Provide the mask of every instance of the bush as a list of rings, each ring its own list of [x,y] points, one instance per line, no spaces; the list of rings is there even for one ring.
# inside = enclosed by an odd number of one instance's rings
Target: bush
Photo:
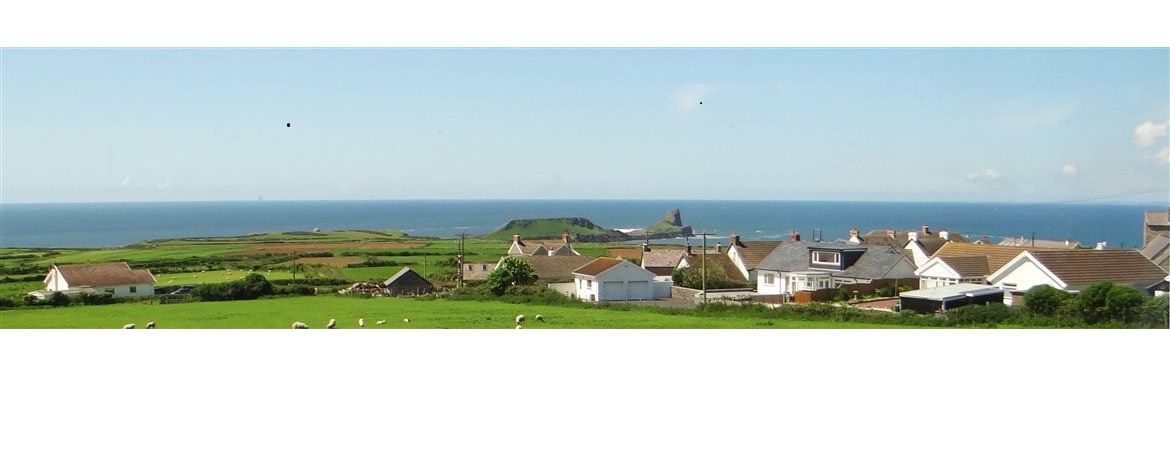
[[[226,283],[212,284],[204,284],[196,287],[190,295],[202,301],[252,300],[264,296],[273,294],[273,285],[266,280],[262,275],[253,273],[240,280]]]
[[[23,302],[18,300],[4,297],[0,297],[0,308],[14,308],[23,305]]]
[[[105,305],[117,303],[117,299],[112,294],[106,293],[84,293],[74,300],[83,305]]]
[[[1048,285],[1039,285],[1032,288],[1025,293],[1023,309],[1032,315],[1048,316],[1052,316],[1056,314],[1057,310],[1071,298],[1071,295],[1065,291],[1054,288]]]
[[[71,299],[66,295],[60,292],[53,292],[50,296],[45,303],[50,306],[55,307],[62,307],[67,306],[71,303]]]
[[[1000,302],[992,302],[984,305],[975,304],[967,305],[947,311],[946,316],[948,323],[958,325],[982,325],[1003,323],[1013,318],[1013,310],[1006,305]]]

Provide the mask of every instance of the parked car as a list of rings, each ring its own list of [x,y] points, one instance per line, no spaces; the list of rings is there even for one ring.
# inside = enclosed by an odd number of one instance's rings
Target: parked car
[[[170,292],[170,295],[183,295],[188,294],[197,286],[193,285],[184,285],[174,291]]]

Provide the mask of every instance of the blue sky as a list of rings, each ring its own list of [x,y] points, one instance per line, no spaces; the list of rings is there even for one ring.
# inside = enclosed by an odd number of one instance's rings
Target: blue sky
[[[3,49],[2,202],[422,199],[757,199],[927,201],[1169,201],[1170,53],[1165,49],[222,49],[8,49]]]

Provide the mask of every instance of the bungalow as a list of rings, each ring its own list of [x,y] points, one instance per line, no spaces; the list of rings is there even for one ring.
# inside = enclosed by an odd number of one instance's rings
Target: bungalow
[[[718,268],[728,279],[736,281],[743,281],[742,270],[728,255],[715,251],[709,251],[706,255],[707,267],[711,267]],[[678,269],[690,267],[702,267],[704,255],[694,253],[683,256],[676,268]]]
[[[522,258],[533,266],[533,272],[539,281],[549,283],[570,283],[574,281],[574,271],[598,258],[589,256],[533,256]]]
[[[729,239],[728,256],[735,265],[741,277],[750,282],[755,282],[757,278],[757,270],[759,263],[783,242],[777,241],[763,241],[741,242],[739,235],[731,235]],[[732,279],[740,279],[736,277]]]
[[[383,286],[385,287],[387,295],[395,296],[408,295],[424,295],[434,292],[434,286],[427,280],[407,266],[391,277],[384,281]]]
[[[987,284],[987,276],[997,270],[1022,252],[1027,251],[1025,248],[973,243],[950,242],[942,246],[933,256],[914,271],[919,280],[919,290],[964,283]]]
[[[678,268],[683,259],[691,254],[691,248],[689,244],[683,249],[674,248],[664,249],[651,249],[649,242],[643,244],[640,262],[643,268],[653,273],[660,279],[669,279],[672,275],[673,271]]]
[[[28,293],[42,300],[56,291],[65,294],[73,294],[87,292],[103,292],[112,294],[116,297],[150,296],[154,294],[155,277],[147,270],[132,270],[126,262],[115,263],[62,265],[54,264],[43,281],[45,285],[45,290]]]
[[[1042,251],[1024,251],[989,276],[988,283],[1004,291],[1004,302],[1010,305],[1021,303],[1023,294],[1034,286],[1045,284],[1055,288],[1075,293],[1096,283],[1108,281],[1118,285],[1133,287],[1151,293],[1154,288],[1166,278],[1166,272],[1136,250],[1046,250]]]
[[[806,242],[796,241],[782,244],[766,257],[758,267],[757,293],[764,295],[791,295],[799,291],[813,291],[836,288],[848,284],[876,284],[888,279],[892,283],[914,278],[912,261],[894,248],[886,246],[852,244],[845,242]]]
[[[639,300],[653,300],[664,291],[669,294],[669,284],[662,282],[655,283],[655,274],[625,260],[609,258],[598,258],[573,271],[575,278],[575,295],[583,301],[596,302],[605,302]]]

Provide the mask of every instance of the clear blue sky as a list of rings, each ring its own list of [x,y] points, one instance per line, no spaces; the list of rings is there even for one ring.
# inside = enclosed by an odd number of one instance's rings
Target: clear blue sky
[[[1169,190],[1170,51],[1157,49],[11,49],[2,50],[3,202],[394,199],[762,199],[922,201],[1167,201]]]

